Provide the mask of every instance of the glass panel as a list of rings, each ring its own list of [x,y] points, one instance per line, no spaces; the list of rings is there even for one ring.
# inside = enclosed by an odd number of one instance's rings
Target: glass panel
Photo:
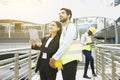
[[[0,23],[0,38],[8,38],[8,26],[6,24]]]
[[[118,43],[120,43],[120,17],[119,17],[116,22],[117,24],[118,36]]]

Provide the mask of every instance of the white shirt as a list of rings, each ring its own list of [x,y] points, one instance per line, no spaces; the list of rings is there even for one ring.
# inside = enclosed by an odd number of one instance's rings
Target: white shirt
[[[46,47],[48,47],[49,44],[53,38],[49,38],[46,43],[45,46]]]
[[[69,25],[68,25],[66,30],[67,30],[63,38],[63,39],[62,43],[61,43],[59,48],[55,54],[54,53],[53,57],[55,60],[59,60],[64,53],[65,55],[65,52],[72,42],[74,38],[75,40],[76,34],[76,27],[73,23],[69,23]],[[63,32],[63,30],[61,35],[62,37]]]
[[[81,43],[82,45],[86,45],[87,44],[86,41],[86,35],[89,36],[87,32],[83,34],[82,33],[81,39]]]

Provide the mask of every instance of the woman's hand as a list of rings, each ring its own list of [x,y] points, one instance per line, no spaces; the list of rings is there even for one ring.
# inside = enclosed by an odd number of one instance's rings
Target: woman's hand
[[[40,39],[39,39],[37,40],[36,41],[36,45],[39,47],[41,47],[42,43]]]
[[[35,41],[32,39],[30,39],[29,42],[30,45],[34,46],[35,45]]]

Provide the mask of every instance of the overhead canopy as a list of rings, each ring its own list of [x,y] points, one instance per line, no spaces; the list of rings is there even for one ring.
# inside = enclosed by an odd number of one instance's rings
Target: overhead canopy
[[[119,18],[120,16],[120,11],[118,9],[114,8],[103,8],[105,9],[101,8],[97,8],[99,9],[93,8],[89,9],[91,8],[81,8],[83,9],[79,9],[81,10],[77,12],[76,10],[75,13],[73,17],[75,18],[86,17],[102,17],[109,18],[115,20]]]
[[[71,9],[73,13],[73,18],[87,17],[91,16],[100,17],[105,17],[110,18],[116,20],[120,15],[120,6],[116,7],[110,7],[100,6],[99,2],[95,3],[96,1],[100,1],[98,0],[94,0],[91,2],[86,3],[90,5],[85,5],[84,3],[86,2],[80,2],[84,0],[68,0],[70,1],[66,0],[6,0],[7,2],[5,3],[1,2],[5,0],[2,0],[0,3],[0,19],[11,19],[22,20],[38,23],[42,24],[47,23],[53,20],[58,20],[58,15],[60,8],[65,7]],[[88,1],[90,0],[86,0]]]

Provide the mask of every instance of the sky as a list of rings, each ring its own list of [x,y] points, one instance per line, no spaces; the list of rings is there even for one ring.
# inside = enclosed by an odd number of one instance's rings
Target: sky
[[[42,24],[55,20],[59,20],[58,15],[60,8],[65,7],[71,9],[73,13],[73,18],[89,15],[94,15],[99,13],[96,13],[100,9],[108,8],[107,3],[106,5],[106,1],[109,1],[107,0],[0,0],[0,19],[12,19],[23,20]],[[100,13],[103,14],[105,13]],[[102,10],[101,12],[103,12]],[[106,13],[105,15],[107,15]]]

